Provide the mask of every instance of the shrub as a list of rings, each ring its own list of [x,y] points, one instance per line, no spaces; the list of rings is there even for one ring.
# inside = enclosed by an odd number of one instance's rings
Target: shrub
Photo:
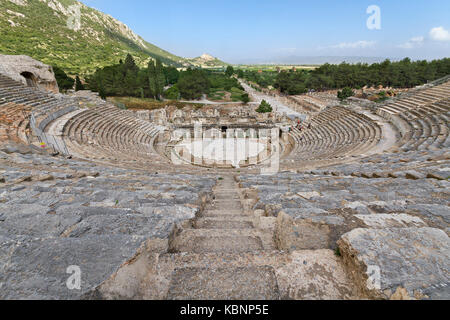
[[[177,85],[173,85],[171,88],[167,89],[164,93],[164,97],[167,99],[174,100],[178,100],[180,95],[180,93]]]
[[[269,113],[273,111],[273,109],[271,105],[264,100],[263,100],[260,105],[256,111],[256,112],[261,113]]]
[[[75,81],[74,79],[68,76],[67,75],[62,69],[56,66],[53,66],[53,70],[58,84],[58,86],[61,91],[65,91],[73,88]]]
[[[345,87],[342,91],[338,91],[337,97],[342,101],[343,101],[349,98],[350,97],[354,96],[355,94],[351,88],[349,87]]]
[[[242,93],[241,100],[244,104],[248,104],[246,103],[250,102],[250,99],[248,94],[246,93],[244,93],[243,95]]]

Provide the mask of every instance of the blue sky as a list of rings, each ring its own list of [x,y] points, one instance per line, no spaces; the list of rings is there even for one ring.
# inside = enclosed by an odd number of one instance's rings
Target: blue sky
[[[430,59],[450,56],[450,0],[317,0],[313,1],[293,0],[171,0],[167,1],[141,0],[82,0],[85,4],[113,16],[123,22],[148,41],[179,56],[195,57],[207,52],[228,62],[237,63],[256,60],[267,62],[290,56],[356,56],[401,58],[406,56],[416,59]],[[377,5],[381,11],[381,30],[368,30],[366,23],[370,15],[365,12],[370,5]]]

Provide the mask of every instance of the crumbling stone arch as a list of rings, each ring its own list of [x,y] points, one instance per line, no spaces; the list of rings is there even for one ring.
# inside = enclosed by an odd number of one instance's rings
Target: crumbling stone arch
[[[32,73],[27,71],[23,71],[25,72],[20,73],[21,76],[25,78],[26,82],[29,87],[37,87],[37,81],[35,75]]]

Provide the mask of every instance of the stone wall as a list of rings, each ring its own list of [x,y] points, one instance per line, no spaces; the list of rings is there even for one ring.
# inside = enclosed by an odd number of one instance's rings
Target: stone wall
[[[30,57],[22,55],[0,55],[0,73],[1,73],[17,81],[21,82],[25,85],[31,86],[35,86],[41,89],[53,92],[54,93],[59,93],[59,89],[52,67],[41,62],[33,59]]]

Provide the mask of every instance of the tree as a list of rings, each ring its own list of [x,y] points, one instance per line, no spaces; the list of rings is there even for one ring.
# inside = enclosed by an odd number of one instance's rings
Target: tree
[[[106,100],[106,94],[104,89],[102,88],[104,87],[100,87],[99,91],[99,95],[101,99]]]
[[[164,93],[164,97],[167,99],[174,100],[178,100],[180,95],[180,93],[177,85],[173,85],[171,88],[167,89]]]
[[[164,67],[164,72],[166,80],[166,85],[172,85],[177,83],[179,78],[180,72],[174,67],[166,67],[165,69]]]
[[[84,87],[78,75],[76,76],[75,85],[75,91],[85,90],[84,89]]]
[[[155,64],[153,60],[150,60],[148,64],[148,76],[150,95],[153,96],[156,100],[157,90],[157,80],[156,69]]]
[[[337,95],[340,100],[343,101],[350,97],[354,96],[354,93],[352,89],[348,87],[345,87],[342,91],[338,91]]]
[[[250,100],[248,93],[244,93],[243,95],[242,93],[241,100],[244,104],[246,104],[251,101]]]
[[[124,75],[128,70],[137,71],[139,68],[136,64],[134,59],[132,55],[128,53],[124,63],[123,62],[124,71]]]
[[[243,70],[241,69],[239,69],[237,73],[238,77],[238,78],[243,79],[245,75]]]
[[[163,92],[165,84],[166,84],[165,76],[164,74],[162,62],[158,59],[156,59],[155,69],[156,73],[156,87],[157,93],[156,91],[157,99],[159,99]]]
[[[181,96],[185,99],[190,100],[199,99],[204,94],[208,94],[211,84],[205,71],[198,69],[189,69],[186,71],[181,73],[180,78],[177,85]]]
[[[228,66],[225,72],[225,74],[229,77],[231,77],[234,73],[234,68],[232,66]]]
[[[273,111],[273,109],[271,105],[264,100],[263,99],[260,105],[256,111],[256,112],[261,113],[269,113]]]
[[[149,86],[151,94],[155,99],[159,99],[163,92],[164,86],[166,82],[162,64],[160,60],[156,58],[156,61],[152,60],[149,61],[148,68]]]
[[[74,79],[68,76],[67,75],[62,69],[56,66],[53,66],[53,70],[60,90],[65,91],[73,88],[75,81]]]

